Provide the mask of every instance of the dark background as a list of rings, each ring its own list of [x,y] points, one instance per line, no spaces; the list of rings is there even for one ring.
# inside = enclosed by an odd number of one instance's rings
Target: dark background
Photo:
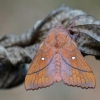
[[[24,33],[28,31],[28,29],[31,29],[37,20],[44,19],[45,16],[54,9],[56,9],[62,5],[63,4],[65,4],[70,7],[74,9],[78,9],[82,10],[87,13],[97,18],[98,19],[100,19],[100,0],[0,0],[0,36],[10,33],[15,34],[20,34]],[[53,85],[49,87],[44,89],[40,89],[35,91],[26,91],[23,84],[15,88],[8,90],[0,90],[0,100],[100,100],[100,61],[95,60],[95,58],[91,56],[87,56],[89,57],[85,57],[86,60],[91,67],[95,75],[96,79],[96,88],[94,89],[89,89],[87,90],[75,87],[70,87],[66,85],[64,85],[61,81],[60,83],[56,83]]]

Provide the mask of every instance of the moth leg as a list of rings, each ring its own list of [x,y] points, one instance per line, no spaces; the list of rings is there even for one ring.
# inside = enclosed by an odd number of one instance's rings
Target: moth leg
[[[67,29],[69,32],[70,37],[75,41],[80,34],[80,33],[79,29],[78,32],[73,31],[73,29],[72,29],[76,24],[74,21]]]
[[[75,26],[76,24],[75,20],[74,22],[72,22],[70,26],[67,28],[69,29]]]

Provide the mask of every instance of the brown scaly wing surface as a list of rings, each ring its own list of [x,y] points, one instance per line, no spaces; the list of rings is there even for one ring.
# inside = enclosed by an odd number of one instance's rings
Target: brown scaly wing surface
[[[81,54],[78,49],[76,45],[73,40],[71,40],[70,36],[69,39],[70,40],[68,44],[67,42],[66,45],[62,48],[60,53],[61,61],[61,75],[63,80],[65,84],[72,86],[77,86],[83,88],[94,88],[96,84],[95,82],[95,78],[93,73],[89,66],[86,62]],[[70,46],[69,44],[70,42]]]
[[[40,88],[46,87],[54,83],[55,69],[55,65],[54,67],[55,62],[55,58],[54,51],[50,48],[46,46],[44,42],[40,45],[40,48],[37,53],[37,54],[31,64],[25,79],[25,89],[28,90],[34,90]],[[43,58],[44,60],[41,59]]]

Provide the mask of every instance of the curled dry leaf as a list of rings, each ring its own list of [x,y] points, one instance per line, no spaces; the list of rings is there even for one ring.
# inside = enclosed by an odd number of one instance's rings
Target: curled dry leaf
[[[1,37],[0,40],[0,45],[7,48],[10,47],[15,46],[19,46],[23,47],[28,46],[31,40],[32,36],[31,35],[33,30],[29,30],[27,33],[19,35],[15,35],[9,34]]]
[[[81,15],[76,17],[75,17],[71,20],[69,21],[69,25],[73,24],[71,23],[76,23],[71,27],[71,31],[76,33],[80,33],[79,37],[76,39],[76,42],[81,52],[87,55],[92,55],[99,59],[98,57],[100,56],[100,51],[99,53],[100,49],[100,21],[96,20],[97,19],[89,15]]]
[[[59,21],[67,28],[74,22],[75,22],[75,26],[71,27],[73,34],[79,32],[80,32],[80,34],[78,38],[76,40],[78,47],[82,53],[82,54],[87,55],[89,54],[94,56],[99,59],[100,55],[100,52],[99,47],[100,49],[99,29],[100,21],[93,17],[88,15],[82,11],[80,10],[74,10],[68,7],[64,6],[63,6],[59,8],[55,10],[54,10],[45,17],[44,20],[40,20],[36,22],[33,28],[31,29],[26,33],[19,35],[14,35],[10,34],[0,37],[0,46],[1,44],[0,53],[0,60],[1,64],[0,69],[2,69],[2,66],[6,69],[2,71],[5,73],[5,72],[10,73],[10,75],[6,74],[4,76],[2,72],[1,74],[2,78],[1,77],[0,84],[3,84],[3,82],[9,83],[9,85],[4,85],[6,86],[0,85],[0,88],[7,88],[8,86],[12,87],[13,81],[9,81],[9,79],[12,78],[8,76],[13,76],[14,74],[17,78],[18,77],[16,73],[17,73],[20,71],[25,72],[24,69],[20,69],[21,64],[30,63],[32,58],[33,58],[38,48],[39,43],[47,36],[48,29],[49,30],[56,25]],[[12,70],[15,70],[13,71],[9,71],[6,67]],[[20,81],[23,82],[23,77]],[[19,74],[19,78],[20,76],[22,74]],[[24,78],[25,74],[23,74],[23,76]],[[5,81],[1,81],[5,79]],[[7,63],[8,61],[9,63],[9,64]],[[23,65],[24,67],[26,66],[24,65]],[[18,68],[19,70],[16,69]],[[17,83],[15,84],[18,85]],[[16,79],[15,77],[14,79]],[[8,78],[5,78],[6,77]],[[19,81],[18,82],[20,83]]]
[[[27,65],[23,64],[19,64],[13,65],[12,62],[10,62],[9,58],[7,53],[10,51],[8,51],[3,47],[0,46],[0,62],[1,60],[0,65],[0,87],[1,89],[14,87],[20,84],[24,81],[24,78],[26,74],[26,67],[25,66]]]

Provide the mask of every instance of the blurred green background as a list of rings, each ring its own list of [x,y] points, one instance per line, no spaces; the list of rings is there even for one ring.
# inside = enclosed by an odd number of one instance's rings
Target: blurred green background
[[[28,29],[31,29],[37,20],[42,19],[44,19],[46,15],[54,9],[56,9],[59,7],[63,4],[65,4],[70,7],[74,9],[78,9],[82,10],[87,13],[91,15],[92,15],[98,19],[100,19],[100,0],[0,0],[0,36],[10,33],[15,34],[20,34],[24,33],[28,31]],[[8,90],[0,90],[0,100],[100,100],[100,61],[95,60],[95,58],[91,56],[89,56],[85,58],[88,63],[91,67],[95,75],[96,79],[96,88],[94,89],[89,89],[87,90],[75,87],[70,87],[66,85],[64,85],[61,81],[60,83],[56,83],[53,85],[47,88],[41,89],[34,91],[25,91],[24,86],[23,84],[18,87]]]

